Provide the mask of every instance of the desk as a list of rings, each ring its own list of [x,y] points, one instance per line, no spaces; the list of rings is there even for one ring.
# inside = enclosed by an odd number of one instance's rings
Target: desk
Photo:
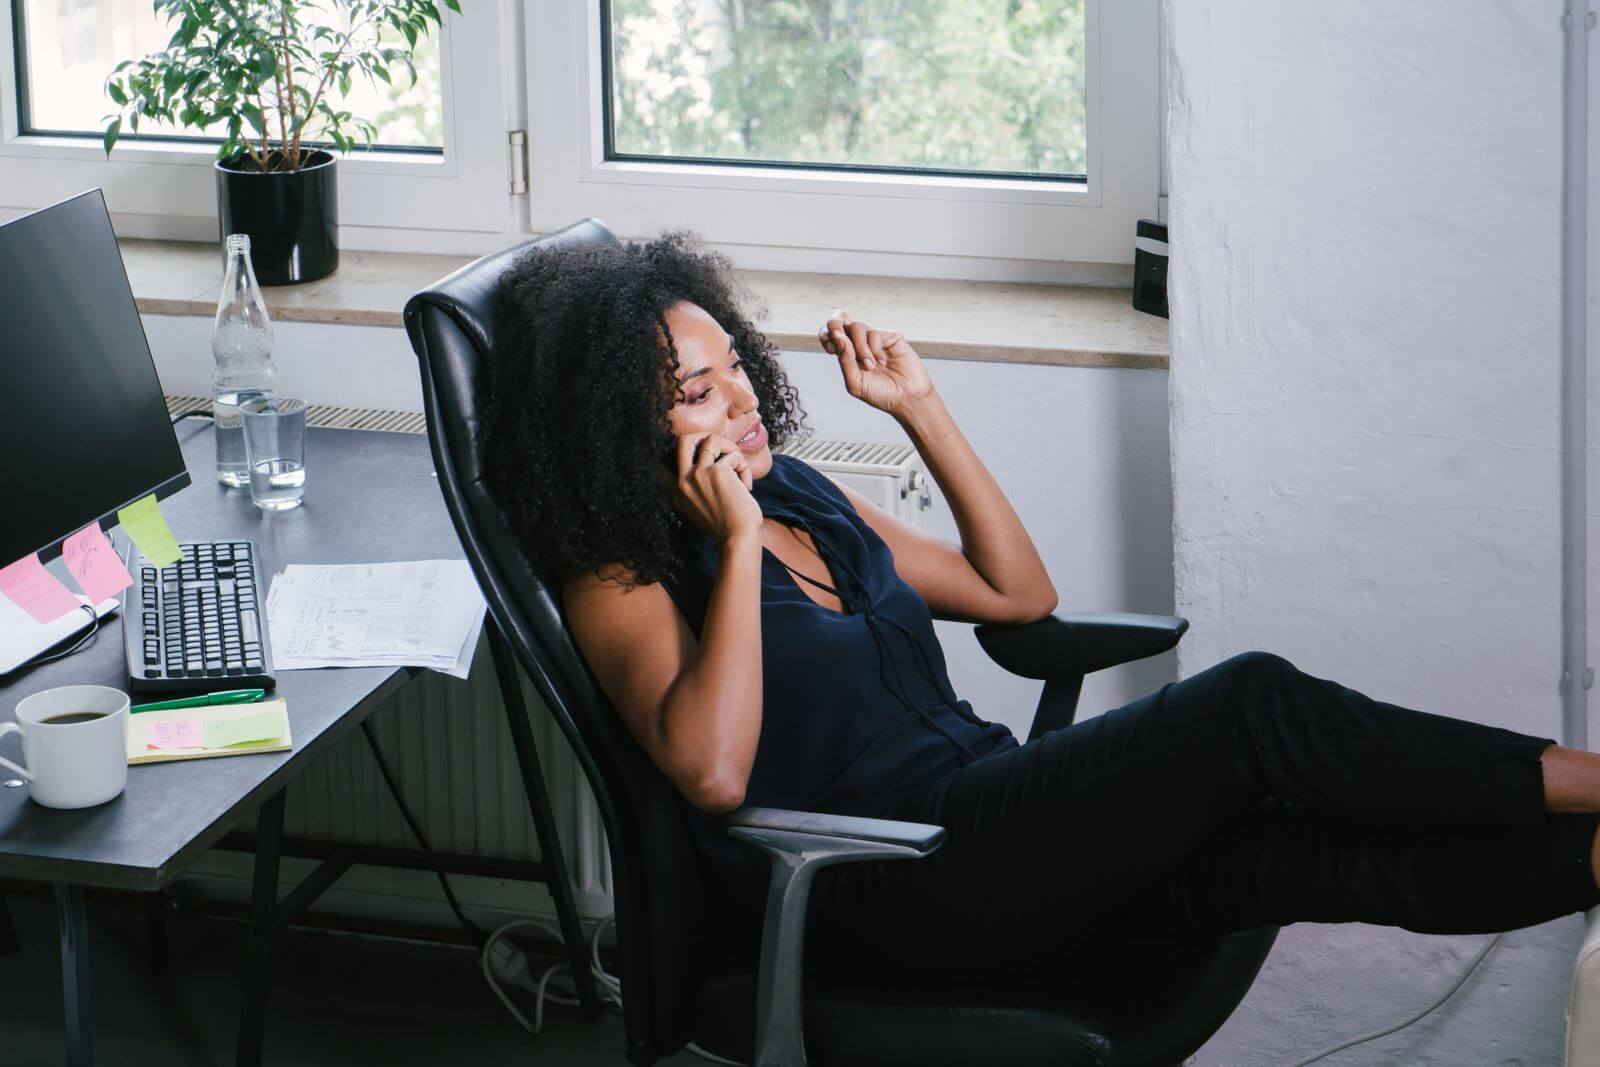
[[[274,845],[281,832],[285,786],[293,775],[414,675],[416,668],[354,668],[282,672],[275,693],[286,698],[295,748],[288,752],[130,766],[125,793],[91,810],[59,811],[32,804],[25,789],[0,789],[0,876],[54,883],[61,925],[68,1062],[76,1066],[92,1063],[89,965],[81,886],[150,891],[163,890],[198,856],[259,806],[257,839]],[[224,490],[214,479],[213,433],[209,419],[178,423],[177,432],[194,484],[161,504],[179,541],[242,537],[255,541],[263,580],[283,570],[286,564],[461,558],[462,554],[435,479],[426,437],[411,434],[309,429],[305,505],[286,513],[266,514],[252,506],[247,490]],[[120,613],[106,620],[92,645],[60,661],[17,672],[0,684],[0,717],[11,719],[18,701],[33,692],[65,684],[94,683],[123,688],[126,682]],[[251,943],[240,1035],[240,1061],[259,1062],[264,994],[277,888],[277,849],[264,846],[256,855]]]

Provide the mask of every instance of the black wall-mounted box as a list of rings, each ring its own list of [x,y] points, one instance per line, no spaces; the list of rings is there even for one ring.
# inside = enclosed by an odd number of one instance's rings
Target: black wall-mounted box
[[[1168,317],[1167,284],[1169,246],[1167,225],[1150,219],[1140,219],[1137,223],[1135,246],[1134,278],[1132,302],[1135,309],[1165,318]]]

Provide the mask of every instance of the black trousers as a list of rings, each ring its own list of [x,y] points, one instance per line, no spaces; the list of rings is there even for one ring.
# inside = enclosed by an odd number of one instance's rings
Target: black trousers
[[[808,918],[807,969],[817,975],[913,984],[966,983],[1058,966],[1089,936],[1113,928],[1200,936],[1297,921],[1375,923],[1426,933],[1489,933],[1537,924],[1600,903],[1589,856],[1600,814],[1546,813],[1540,753],[1555,740],[1384,703],[1332,681],[1308,675],[1277,654],[1244,653],[1118,708],[979,761],[892,802],[884,817],[943,825],[942,848],[923,860],[880,861],[830,868],[818,873]]]

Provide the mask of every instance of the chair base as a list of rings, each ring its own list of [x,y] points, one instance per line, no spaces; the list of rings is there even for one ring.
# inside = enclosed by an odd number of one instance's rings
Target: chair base
[[[869,1062],[877,1067],[971,1067],[1002,1062],[1013,1067],[1174,1067],[1201,1047],[1233,1012],[1260,970],[1280,928],[1271,926],[1208,939],[1139,938],[1122,933],[1079,948],[1068,972],[1054,978],[1036,976],[980,986],[928,989],[848,988],[807,980],[804,1042],[811,1067],[851,1067]],[[754,966],[721,969],[699,988],[694,1005],[695,1043],[716,1055],[745,1062],[753,1061],[756,984]]]

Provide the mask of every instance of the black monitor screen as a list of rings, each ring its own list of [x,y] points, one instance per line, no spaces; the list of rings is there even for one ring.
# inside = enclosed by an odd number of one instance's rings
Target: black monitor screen
[[[62,538],[150,493],[170,494],[189,482],[102,195],[96,189],[0,226],[0,567],[34,552],[53,553]]]

